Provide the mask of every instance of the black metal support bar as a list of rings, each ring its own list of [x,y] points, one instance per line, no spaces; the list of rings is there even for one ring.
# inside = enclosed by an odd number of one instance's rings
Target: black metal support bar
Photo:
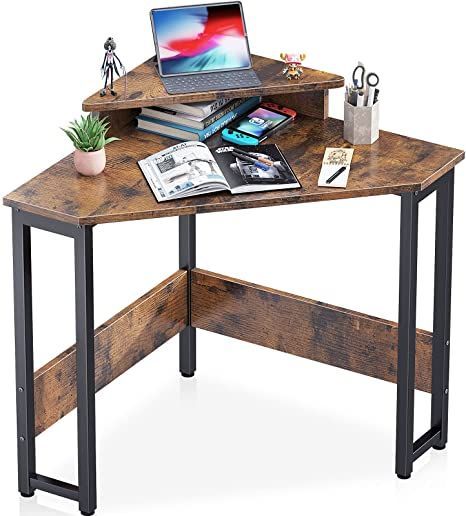
[[[434,446],[439,441],[441,430],[437,427],[435,427],[430,429],[424,434],[416,440],[413,446],[413,461],[415,461],[429,449]]]
[[[441,184],[445,183],[448,179],[448,174],[446,174],[435,181],[423,190],[418,190],[414,192],[417,201],[419,202],[438,190]],[[404,194],[394,194],[401,197]]]
[[[80,226],[52,219],[49,219],[45,217],[27,212],[19,211],[17,213],[23,223],[28,226],[69,237],[74,238],[79,236]]]
[[[95,419],[95,381],[94,328],[93,289],[93,261],[92,230],[91,226],[82,226],[75,240],[75,296],[76,300],[77,396],[78,437],[78,468],[79,506],[82,513],[86,515],[93,514],[96,508],[96,452]]]
[[[195,267],[196,261],[196,222],[195,215],[179,216],[179,267],[188,271],[188,325],[180,334],[179,344],[180,362],[179,368],[183,377],[190,377],[194,376],[196,365],[196,330],[191,325],[191,269]]]
[[[79,494],[79,490],[77,486],[56,479],[41,475],[36,474],[31,477],[30,482],[32,487],[49,493],[70,499],[78,502]]]
[[[415,195],[418,202],[419,203],[431,194],[438,191],[441,186],[448,182],[448,176],[449,174],[443,176],[423,190],[415,192]]]
[[[413,192],[401,195],[400,243],[399,303],[398,354],[397,389],[397,415],[396,438],[396,473],[399,478],[409,478],[412,472],[413,454],[414,385],[415,361],[416,315],[417,267],[418,223],[418,204]]]
[[[16,361],[16,386],[18,457],[18,489],[22,495],[28,497],[34,495],[34,489],[30,481],[31,475],[35,473],[36,464],[35,455],[35,426],[34,403],[33,331],[32,326],[32,292],[31,269],[31,242],[30,227],[24,224],[18,211],[13,210],[12,215],[14,292],[15,351]]]
[[[435,449],[444,449],[447,441],[448,423],[449,356],[450,350],[450,328],[451,292],[453,217],[454,179],[454,169],[447,176],[437,192],[435,259],[434,308],[432,363],[432,382],[431,423],[432,427],[440,427],[441,431],[439,442],[434,445]]]

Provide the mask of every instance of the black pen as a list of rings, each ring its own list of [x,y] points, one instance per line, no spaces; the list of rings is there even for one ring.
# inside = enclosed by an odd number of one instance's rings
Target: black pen
[[[256,158],[251,157],[243,154],[232,151],[232,155],[242,160],[251,164],[264,171],[268,171],[270,167],[267,164],[263,163]]]
[[[331,176],[326,180],[326,183],[329,184],[338,177],[341,173],[345,171],[347,167],[345,166],[344,166],[339,169]]]
[[[237,148],[233,148],[233,152],[234,152],[247,156],[263,163],[264,163],[270,167],[272,167],[274,163],[272,160],[262,157],[258,157],[251,153]]]

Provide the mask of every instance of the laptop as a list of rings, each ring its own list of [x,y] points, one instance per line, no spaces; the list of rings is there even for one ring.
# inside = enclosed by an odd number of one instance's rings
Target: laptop
[[[187,93],[253,87],[261,86],[261,82],[252,68],[251,58],[241,2],[230,2],[178,7],[154,9],[150,12],[159,74],[168,94]]]

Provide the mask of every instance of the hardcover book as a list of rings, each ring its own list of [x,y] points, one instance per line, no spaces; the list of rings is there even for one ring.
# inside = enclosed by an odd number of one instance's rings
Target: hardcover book
[[[216,99],[211,101],[206,101],[187,104],[174,104],[170,106],[175,112],[187,114],[200,117],[204,117],[209,115],[213,113],[229,102],[232,98],[224,98],[220,99]]]
[[[200,130],[204,129],[221,118],[226,114],[234,110],[248,100],[241,97],[241,99],[233,99],[215,112],[209,115],[201,117],[177,112],[170,107],[159,107],[155,106],[148,108],[144,106],[141,110],[141,115],[145,117],[159,120],[163,120],[185,126]]]
[[[235,118],[242,115],[250,110],[260,102],[260,97],[251,97],[240,105],[217,120],[204,129],[201,130],[164,120],[158,120],[140,114],[137,118],[138,123],[137,127],[142,130],[182,140],[194,140],[203,141],[217,132],[227,125]]]

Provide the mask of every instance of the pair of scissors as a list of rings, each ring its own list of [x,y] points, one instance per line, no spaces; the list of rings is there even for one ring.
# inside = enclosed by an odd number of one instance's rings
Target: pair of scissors
[[[353,83],[355,89],[361,90],[365,89],[365,85],[374,88],[379,84],[379,78],[377,74],[372,72],[365,76],[366,71],[364,66],[362,64],[358,64],[353,71],[352,79]]]

